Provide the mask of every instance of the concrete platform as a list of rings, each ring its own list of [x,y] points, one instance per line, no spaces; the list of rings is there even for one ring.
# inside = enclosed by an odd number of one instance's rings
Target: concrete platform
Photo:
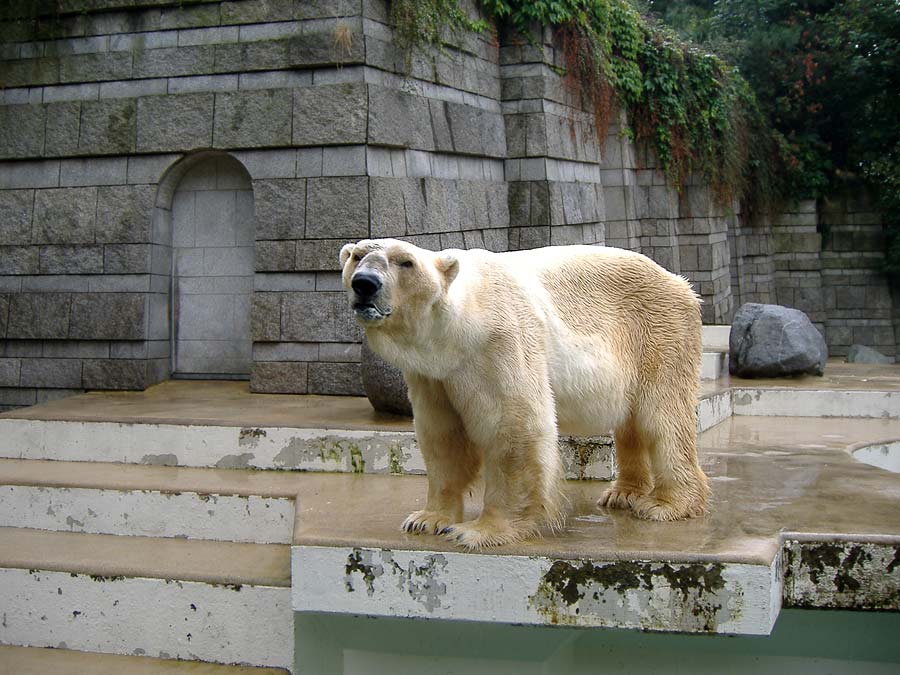
[[[515,623],[629,627],[650,630],[768,634],[781,606],[900,608],[900,476],[856,462],[847,451],[856,444],[898,436],[900,427],[894,420],[799,420],[795,418],[768,418],[762,426],[757,419],[736,417],[701,435],[702,461],[714,492],[708,517],[669,524],[640,521],[621,511],[598,511],[594,505],[605,483],[568,483],[572,514],[564,533],[476,554],[463,553],[441,538],[400,533],[396,528],[408,512],[422,507],[426,486],[423,477],[325,476],[317,491],[301,496],[294,538],[293,606],[296,610],[429,618],[462,618]]]
[[[724,379],[703,384],[698,418],[702,462],[714,489],[708,517],[670,524],[640,522],[626,513],[597,510],[594,502],[607,484],[602,480],[568,482],[571,515],[563,533],[477,554],[465,553],[440,538],[400,533],[399,524],[425,501],[426,481],[409,419],[374,414],[364,399],[249,394],[247,383],[169,382],[139,393],[89,393],[0,416],[0,484],[10,490],[31,490],[26,510],[37,519],[46,509],[37,495],[84,492],[84,502],[66,501],[54,527],[67,520],[78,504],[88,506],[126,494],[156,514],[163,499],[185,498],[187,514],[207,497],[282,500],[295,506],[289,570],[285,545],[277,548],[277,580],[266,586],[289,595],[288,611],[479,621],[514,624],[626,627],[660,631],[768,634],[782,606],[900,610],[900,475],[856,461],[849,453],[866,445],[889,447],[900,438],[900,366],[877,367],[830,364],[827,377],[776,381]],[[9,558],[10,588],[33,585],[31,573],[143,577],[140,568],[87,572],[76,549],[68,549],[55,570],[53,554]],[[570,475],[596,478],[604,440],[565,451],[594,459],[570,468]],[[0,550],[27,551],[45,535],[16,533]],[[211,556],[201,584],[222,584],[213,578],[217,554]],[[253,522],[249,511],[222,520]],[[797,417],[770,416],[793,405]],[[116,537],[124,547],[141,537]],[[194,536],[174,528],[163,536]],[[295,471],[257,471],[255,467]]]

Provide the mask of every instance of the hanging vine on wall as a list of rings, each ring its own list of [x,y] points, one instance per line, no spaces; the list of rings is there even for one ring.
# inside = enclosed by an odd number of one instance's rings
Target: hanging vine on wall
[[[574,98],[593,112],[599,138],[603,138],[619,103],[628,114],[630,137],[654,149],[660,168],[672,183],[681,189],[695,172],[706,178],[720,204],[730,204],[736,197],[752,210],[768,207],[779,195],[775,177],[779,154],[776,143],[749,87],[735,69],[714,55],[680,41],[670,32],[643,19],[628,0],[480,0],[486,14],[493,19],[509,21],[528,40],[534,24],[552,27],[559,38],[566,67],[566,88]],[[472,21],[455,0],[392,0],[391,14],[399,45],[404,48],[442,44],[442,26],[455,30],[484,30],[483,22]]]

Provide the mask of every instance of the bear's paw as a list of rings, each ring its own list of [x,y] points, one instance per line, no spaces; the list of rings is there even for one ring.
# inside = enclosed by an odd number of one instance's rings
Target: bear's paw
[[[605,490],[597,502],[597,506],[613,509],[632,509],[638,500],[646,496],[647,493],[635,487],[615,484],[606,490]]]
[[[420,510],[412,513],[407,517],[401,527],[401,531],[414,534],[436,534],[452,525],[455,521],[451,515],[438,511]]]
[[[671,503],[657,498],[652,495],[647,495],[636,500],[632,508],[635,515],[640,519],[658,521],[672,521],[702,516],[705,512],[704,506],[691,503]]]
[[[439,532],[442,537],[471,551],[475,551],[517,542],[538,533],[537,528],[532,525],[520,524],[515,525],[511,522],[499,520],[495,518],[488,519],[480,518],[476,520],[459,523],[445,528]]]

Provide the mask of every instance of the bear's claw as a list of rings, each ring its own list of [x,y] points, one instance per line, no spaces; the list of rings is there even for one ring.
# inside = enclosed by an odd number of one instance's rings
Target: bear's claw
[[[619,487],[614,485],[605,491],[597,501],[597,506],[613,509],[633,509],[635,505],[641,498],[645,497],[646,493],[631,488]]]
[[[401,526],[401,531],[413,534],[437,534],[451,526],[453,522],[452,517],[440,512],[423,510],[414,512],[409,515]]]

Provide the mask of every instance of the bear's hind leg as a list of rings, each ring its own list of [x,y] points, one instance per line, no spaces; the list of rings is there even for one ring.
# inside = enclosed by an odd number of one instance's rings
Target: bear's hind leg
[[[686,402],[674,406],[669,402],[668,409],[675,414],[669,418],[658,421],[651,431],[650,459],[653,470],[654,484],[653,490],[647,495],[636,499],[632,508],[637,517],[648,520],[669,521],[704,515],[709,491],[707,479],[698,462],[696,446],[696,426],[693,407]]]
[[[651,492],[653,484],[647,435],[639,428],[634,416],[629,416],[628,420],[615,430],[617,476],[613,484],[601,496],[597,503],[600,507],[626,509],[633,508],[636,501]]]
[[[425,509],[411,513],[402,524],[401,530],[406,532],[434,534],[463,519],[463,496],[478,474],[481,460],[480,454],[470,440],[459,416],[453,408],[441,382],[417,375],[406,374],[405,378],[413,407],[416,436],[426,464],[428,484],[428,493]]]

